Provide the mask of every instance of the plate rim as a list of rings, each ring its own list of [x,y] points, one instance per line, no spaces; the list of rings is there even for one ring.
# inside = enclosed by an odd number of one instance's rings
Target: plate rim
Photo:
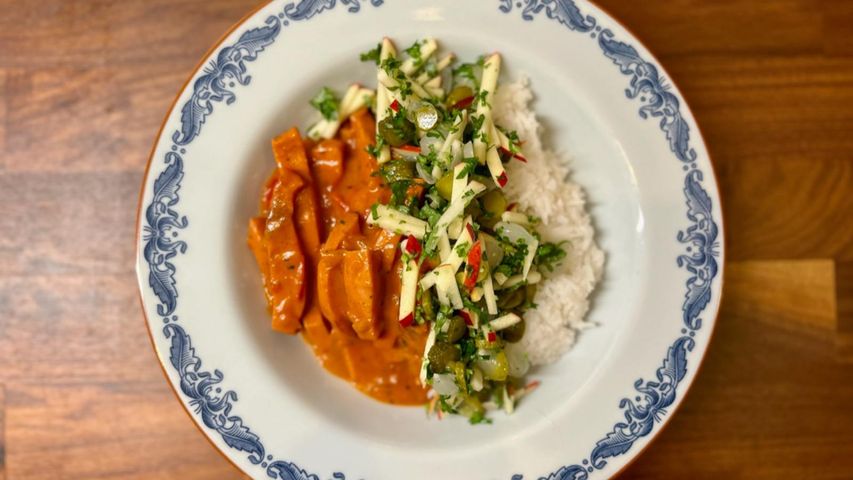
[[[716,211],[711,213],[710,218],[712,224],[717,227],[716,252],[711,249],[712,259],[716,259],[716,272],[708,280],[711,285],[718,281],[719,287],[715,302],[711,293],[711,300],[705,305],[714,308],[712,321],[705,320],[708,336],[700,356],[692,358],[694,371],[693,375],[687,378],[680,395],[674,396],[674,407],[645,435],[637,437],[624,452],[602,458],[612,458],[629,452],[634,443],[647,437],[645,441],[612,475],[616,477],[620,475],[647,451],[648,447],[659,437],[684,402],[701,370],[713,341],[724,295],[724,273],[727,248],[725,218],[722,206],[723,202],[717,175],[717,167],[708,148],[700,125],[677,83],[672,78],[652,50],[627,26],[595,0],[579,0],[593,7],[603,14],[603,18],[627,32],[629,38],[624,39],[629,47],[637,45],[646,52],[637,52],[638,57],[647,64],[657,69],[661,77],[666,77],[680,107],[684,108],[692,122],[686,121],[688,127],[695,127],[693,142],[698,141],[704,151],[710,170],[705,172],[694,166],[695,171],[699,173],[699,186],[705,194],[703,178],[710,175],[716,201]],[[143,292],[147,280],[141,261],[145,242],[141,241],[143,230],[143,205],[155,156],[163,138],[165,127],[191,82],[198,78],[209,58],[222,48],[226,40],[259,12],[278,0],[263,0],[230,26],[207,50],[191,70],[187,78],[176,94],[165,114],[152,145],[142,179],[138,201],[135,230],[135,270],[137,277],[137,293],[147,334],[157,361],[170,389],[193,424],[216,451],[239,471],[251,478],[255,477],[242,467],[217,445],[202,426],[199,418],[191,412],[188,405],[173,383],[153,334],[154,325],[148,315]],[[583,14],[577,6],[578,0],[523,0],[497,0],[495,7],[505,14],[512,13],[513,7],[520,11],[524,20],[529,21],[536,17],[528,16],[529,11],[536,16],[542,10],[555,4],[565,10],[573,8],[581,20],[591,20],[596,27],[598,19],[588,14]],[[606,466],[607,462],[598,467],[591,453],[588,464],[585,458],[582,465],[567,465],[559,468],[539,480],[564,479],[583,479]],[[284,2],[285,8],[306,5],[315,8],[302,18],[293,18],[292,21],[309,19],[327,9],[332,10],[339,4],[334,0],[293,0]],[[340,0],[340,6],[349,6],[349,13],[357,13],[362,5],[380,7],[386,0]],[[308,480],[317,480],[317,476],[303,470],[296,464],[286,461],[279,461],[296,470],[286,472],[296,474]],[[557,20],[572,31],[576,29],[566,23],[566,18],[554,18],[549,7],[546,13],[548,19]],[[334,478],[344,480],[346,475],[335,472]],[[512,475],[512,480],[522,480],[522,475]],[[608,28],[598,28],[596,32],[609,32]],[[667,350],[671,354],[674,344]],[[261,457],[257,463],[267,459]],[[704,305],[698,313],[705,310]],[[280,20],[285,18],[279,13]],[[699,331],[699,327],[690,332]],[[672,153],[678,155],[671,147]]]

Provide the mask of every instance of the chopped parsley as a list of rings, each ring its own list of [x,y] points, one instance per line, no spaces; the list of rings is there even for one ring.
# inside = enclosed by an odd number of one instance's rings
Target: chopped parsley
[[[421,41],[415,41],[413,45],[412,45],[404,51],[410,56],[413,61],[416,70],[420,69],[423,65],[424,61],[421,54]]]
[[[468,63],[462,64],[452,70],[452,72],[454,79],[458,78],[465,79],[474,84],[478,84],[477,72],[482,69],[484,62],[484,57],[481,56],[476,63]]]
[[[487,103],[488,92],[484,90],[480,90],[475,94],[475,98],[473,104],[476,105],[480,104],[486,107],[492,107]]]
[[[311,105],[320,112],[324,119],[329,120],[334,120],[338,117],[339,100],[333,91],[328,87],[323,87],[321,91],[310,101]]]
[[[469,418],[469,424],[474,425],[482,423],[491,424],[493,421],[485,416],[485,412],[481,410],[476,410]]]
[[[561,246],[568,242],[561,242],[558,244],[548,242],[540,244],[537,250],[534,260],[537,266],[547,269],[549,271],[553,271],[554,269],[566,255],[566,251]]]
[[[360,54],[360,60],[363,62],[373,62],[379,66],[380,61],[381,43],[378,43],[375,48],[367,51]]]
[[[506,238],[499,235],[498,238],[504,251],[504,256],[500,264],[495,270],[496,273],[500,272],[508,277],[514,274],[519,273],[523,270],[524,262],[528,252],[528,246],[523,240],[516,243],[509,242]]]
[[[381,67],[386,73],[386,74],[397,82],[397,86],[388,89],[399,91],[402,99],[404,99],[413,94],[412,85],[405,74],[400,70],[401,62],[397,59],[393,57],[390,57],[381,62]]]
[[[460,172],[456,177],[456,179],[461,179],[469,175],[473,174],[475,170],[479,163],[476,157],[467,157],[463,159],[464,166]]]

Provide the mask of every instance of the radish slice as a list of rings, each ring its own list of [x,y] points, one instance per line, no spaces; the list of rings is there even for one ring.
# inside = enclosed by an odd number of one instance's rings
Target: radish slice
[[[438,276],[435,285],[439,301],[443,305],[450,305],[455,309],[463,309],[463,304],[454,273],[449,265],[442,265],[433,270],[438,272]]]
[[[528,216],[522,213],[518,212],[508,211],[504,211],[501,217],[501,221],[518,224],[524,226],[530,226],[531,223]]]
[[[418,291],[418,263],[414,259],[408,261],[403,268],[402,279],[400,289],[400,314],[397,318],[399,319],[401,324],[406,317],[415,315],[415,302]]]
[[[443,260],[443,264],[449,265],[454,273],[459,269],[467,255],[467,250],[473,243],[473,239],[468,228],[460,228],[461,233],[454,244],[449,256],[446,260]],[[470,225],[472,220],[469,215],[465,220],[465,225]],[[468,248],[464,248],[466,244]]]
[[[396,100],[396,94],[390,91],[378,81],[379,74],[383,70],[379,68],[377,74],[376,112],[376,123],[377,127],[376,134],[378,139],[379,133],[378,127],[380,122],[386,118],[388,113],[388,109],[392,101]],[[380,63],[387,59],[396,57],[396,50],[392,42],[387,37],[383,39],[380,51]],[[377,157],[377,163],[381,165],[391,159],[391,153],[390,148],[386,145],[381,148]]]
[[[367,223],[371,225],[375,225],[398,234],[408,234],[422,240],[426,234],[429,224],[425,221],[401,212],[385,205],[375,205],[375,215],[372,211],[367,217]]]
[[[438,235],[438,245],[439,257],[442,262],[444,262],[451,256],[452,252],[448,236],[446,231],[441,231]]]
[[[436,333],[435,329],[433,325],[427,338],[424,351],[422,358],[422,362],[419,376],[420,382],[422,385],[426,386],[427,378],[427,367],[429,363],[428,354],[430,350],[434,344],[436,339]]]
[[[465,208],[476,195],[485,191],[486,187],[480,183],[472,180],[467,186],[460,197],[457,201],[451,201],[446,211],[440,217],[436,224],[436,228],[441,229],[447,227],[451,221],[462,214]]]
[[[428,37],[421,42],[419,46],[420,58],[425,61],[434,54],[438,46],[434,38]],[[400,70],[407,75],[413,75],[420,67],[414,58],[407,58],[400,67]]]
[[[468,174],[463,172],[465,168],[464,164],[460,163],[454,167],[453,172],[452,192],[451,197],[451,201],[459,201],[464,191],[465,187],[468,183]]]
[[[489,326],[496,331],[499,331],[506,328],[513,326],[521,321],[521,317],[514,313],[508,313],[489,322]]]
[[[486,299],[487,306],[487,310],[490,315],[494,315],[498,313],[497,303],[497,299],[494,290],[493,285],[492,278],[489,274],[486,278],[483,283],[484,298]]]

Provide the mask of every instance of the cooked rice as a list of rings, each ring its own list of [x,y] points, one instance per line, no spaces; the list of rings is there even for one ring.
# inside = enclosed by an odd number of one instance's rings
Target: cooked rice
[[[557,242],[567,240],[567,254],[561,266],[547,276],[539,285],[534,301],[538,306],[525,314],[527,325],[521,344],[525,349],[532,364],[539,365],[555,362],[573,346],[578,332],[591,326],[584,318],[589,308],[589,296],[602,276],[604,255],[595,243],[590,217],[585,209],[585,197],[582,188],[569,179],[568,157],[542,147],[540,136],[541,127],[529,105],[533,98],[527,78],[523,78],[515,82],[501,84],[495,95],[494,115],[497,123],[510,130],[515,130],[524,142],[522,152],[529,163],[514,161],[507,163],[507,174],[510,179],[506,189],[510,201],[516,201],[523,211],[542,219],[542,235],[545,240]]]

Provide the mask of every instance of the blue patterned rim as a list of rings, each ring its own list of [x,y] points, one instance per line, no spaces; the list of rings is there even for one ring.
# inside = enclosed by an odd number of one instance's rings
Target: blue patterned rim
[[[284,480],[320,480],[319,476],[267,452],[261,439],[232,411],[238,399],[237,392],[220,388],[224,375],[220,370],[206,371],[191,342],[191,337],[178,322],[175,312],[179,297],[173,259],[188,248],[186,242],[178,239],[179,231],[187,227],[190,221],[178,212],[179,192],[184,173],[182,155],[201,131],[207,117],[213,114],[215,106],[235,102],[234,84],[247,85],[252,81],[246,67],[278,38],[278,34],[292,22],[308,20],[340,3],[351,13],[359,13],[363,3],[379,8],[385,0],[300,0],[286,5],[280,13],[267,17],[263,26],[244,31],[236,42],[220,47],[215,57],[193,83],[193,93],[181,109],[181,127],[173,133],[171,150],[164,157],[165,168],[154,181],[152,201],[145,208],[144,257],[148,267],[148,285],[159,300],[156,313],[163,321],[162,335],[171,342],[169,360],[180,379],[180,389],[206,428],[212,430],[231,448],[246,454],[249,461],[263,469],[269,478]],[[675,235],[686,251],[675,259],[678,266],[689,272],[682,310],[682,327],[679,335],[668,348],[654,380],[638,379],[633,386],[635,391],[618,403],[626,421],[617,423],[591,449],[589,455],[578,463],[563,466],[537,480],[584,480],[607,465],[606,459],[622,455],[631,450],[637,441],[653,432],[677,397],[677,388],[687,373],[688,360],[695,344],[694,337],[703,325],[700,316],[711,299],[713,279],[718,275],[718,227],[712,212],[712,200],[703,186],[704,174],[696,165],[697,153],[690,145],[691,137],[690,126],[681,113],[681,102],[665,83],[654,64],[644,59],[632,45],[617,40],[613,32],[592,15],[584,15],[573,0],[498,0],[500,12],[511,14],[515,7],[525,21],[532,21],[544,11],[545,17],[558,22],[571,31],[588,35],[630,81],[625,93],[628,99],[640,99],[639,116],[644,119],[656,118],[672,153],[683,164],[687,227]],[[344,473],[332,473],[334,480],[347,480]],[[524,480],[522,475],[514,474],[510,480]]]

